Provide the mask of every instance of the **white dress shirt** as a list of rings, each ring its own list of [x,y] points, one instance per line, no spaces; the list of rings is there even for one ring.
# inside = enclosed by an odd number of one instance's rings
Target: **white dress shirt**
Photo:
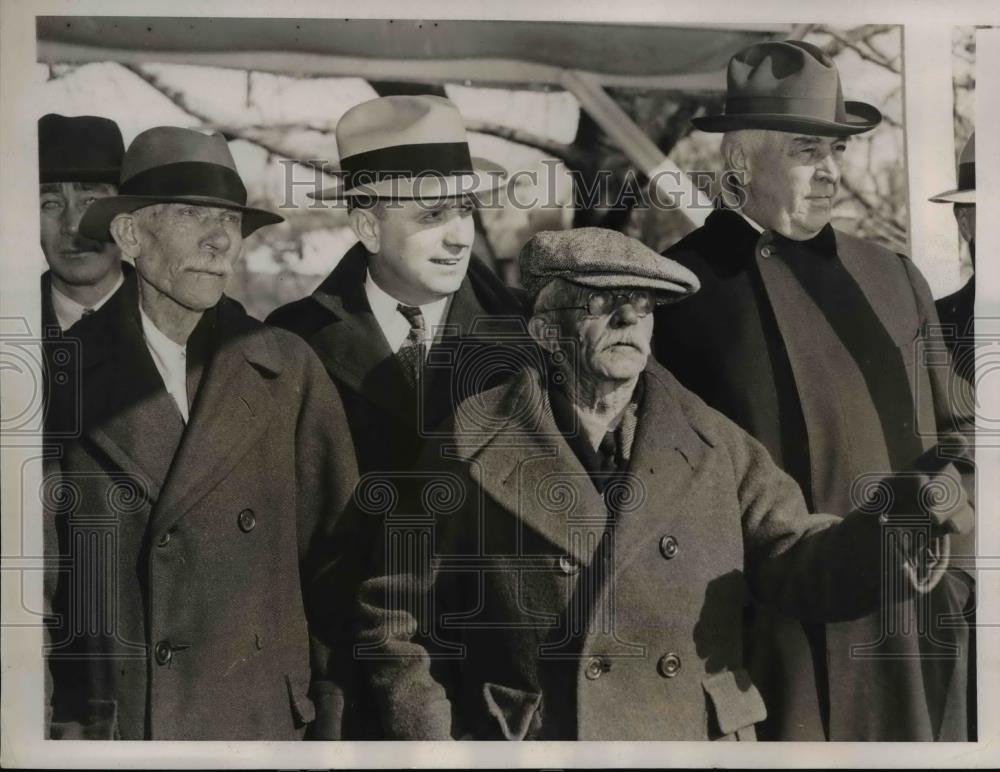
[[[365,282],[365,292],[372,311],[392,352],[396,354],[411,331],[410,322],[397,310],[397,305],[402,302],[394,298],[377,285],[368,271]],[[439,338],[450,300],[450,296],[419,307],[424,319],[424,332],[425,354],[431,343]]]
[[[188,422],[188,402],[186,374],[186,346],[178,344],[162,333],[145,313],[140,304],[140,314],[143,333],[146,344],[168,393],[176,404],[185,424]]]
[[[51,299],[55,315],[60,328],[64,332],[81,319],[85,311],[89,309],[96,311],[102,307],[121,286],[124,280],[124,274],[120,273],[117,281],[114,285],[98,302],[91,306],[84,306],[61,292],[52,283],[51,288]]]

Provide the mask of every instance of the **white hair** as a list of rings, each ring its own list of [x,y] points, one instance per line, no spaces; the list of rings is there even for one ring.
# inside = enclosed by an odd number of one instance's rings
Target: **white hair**
[[[740,129],[729,131],[723,134],[720,150],[726,170],[735,170],[739,171],[746,170],[749,165],[749,161],[765,143],[767,135],[767,130],[761,129]]]

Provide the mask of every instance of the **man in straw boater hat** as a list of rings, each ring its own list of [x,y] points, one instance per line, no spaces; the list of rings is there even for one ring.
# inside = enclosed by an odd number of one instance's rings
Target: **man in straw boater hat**
[[[809,510],[844,515],[856,508],[859,493],[888,473],[947,466],[967,453],[949,400],[947,363],[937,367],[921,354],[933,335],[938,317],[925,279],[908,259],[831,227],[830,220],[849,137],[876,127],[882,116],[872,105],[844,100],[836,64],[819,48],[803,41],[755,43],[730,60],[725,114],[694,119],[697,129],[723,133],[722,152],[726,170],[740,177],[738,208],[717,211],[665,254],[691,269],[701,279],[702,291],[690,300],[657,313],[655,355],[687,386],[762,442],[777,463],[801,485]],[[894,740],[962,740],[967,739],[968,629],[962,619],[941,621],[948,613],[961,614],[972,590],[971,576],[958,569],[947,571],[933,589],[853,622],[818,624],[793,622],[758,605],[747,645],[751,674],[770,712],[761,736],[771,739]],[[949,547],[947,538],[933,540],[917,565],[928,571]]]
[[[745,669],[742,634],[746,591],[794,616],[816,620],[849,619],[876,609],[882,599],[881,577],[911,588],[925,581],[905,565],[880,561],[880,517],[906,528],[923,485],[959,485],[944,474],[906,475],[885,482],[891,506],[866,500],[850,516],[809,515],[797,484],[776,466],[763,446],[684,387],[650,357],[655,307],[690,302],[699,282],[690,271],[622,234],[597,227],[535,234],[521,252],[521,277],[533,300],[530,336],[546,354],[499,386],[461,404],[437,443],[427,445],[421,467],[425,475],[400,480],[398,500],[389,501],[363,477],[357,496],[385,526],[378,573],[361,588],[360,649],[386,730],[396,739],[563,740],[750,740],[767,710]],[[932,512],[937,533],[971,528],[972,510],[954,498]]]
[[[313,197],[347,203],[350,225],[359,241],[311,295],[276,310],[267,321],[300,334],[318,353],[343,400],[362,475],[388,473],[410,468],[425,437],[433,432],[464,396],[486,389],[510,370],[509,356],[518,357],[517,348],[505,344],[524,332],[521,302],[487,267],[471,255],[475,231],[473,215],[478,199],[494,195],[503,184],[501,167],[471,156],[464,121],[453,102],[438,96],[406,95],[377,98],[352,107],[337,123],[336,137],[342,175],[342,183]],[[352,599],[357,582],[368,569],[371,519],[359,516],[342,520],[352,536],[338,539],[340,546],[352,544],[350,554],[330,559],[337,567],[325,573],[329,590]],[[348,695],[342,734],[346,738],[379,737],[383,731],[368,722],[374,711],[361,696]],[[330,622],[339,631],[350,625]]]
[[[84,408],[80,436],[64,441],[59,485],[47,499],[62,563],[52,602],[56,615],[48,658],[53,686],[49,708],[50,737],[68,739],[299,739],[315,716],[317,683],[335,676],[313,661],[301,580],[309,576],[315,539],[343,509],[356,481],[356,466],[340,401],[314,353],[292,334],[265,327],[222,293],[248,234],[282,220],[278,215],[245,205],[247,194],[224,137],[176,127],[156,127],[137,135],[123,158],[118,195],[91,202],[79,227],[85,238],[115,243],[136,266],[138,282],[123,300],[112,323],[95,328],[84,319],[80,391]],[[103,346],[91,346],[91,337],[106,339]]]
[[[38,121],[41,245],[49,269],[41,277],[42,320],[44,328],[58,327],[64,333],[83,317],[98,312],[116,294],[126,280],[134,281],[132,267],[121,262],[120,252],[114,243],[96,241],[82,236],[78,230],[80,219],[91,201],[116,194],[124,146],[121,132],[114,121],[98,116],[67,117],[49,113]]]
[[[961,238],[967,242],[973,267],[973,275],[959,290],[936,301],[936,306],[941,324],[949,334],[947,338],[958,372],[970,381],[974,378],[974,335],[976,210],[975,149],[975,136],[973,132],[962,148],[957,165],[957,187],[930,197],[932,202],[951,203]]]

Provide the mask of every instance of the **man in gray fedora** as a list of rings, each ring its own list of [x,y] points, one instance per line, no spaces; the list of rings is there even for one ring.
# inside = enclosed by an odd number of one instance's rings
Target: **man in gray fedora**
[[[931,201],[952,204],[960,236],[968,245],[974,273],[959,290],[937,300],[936,305],[940,321],[944,328],[958,373],[971,382],[974,378],[974,345],[975,327],[974,322],[975,278],[976,200],[975,157],[975,133],[965,143],[960,154],[957,169],[957,187],[931,197]]]
[[[933,341],[937,315],[926,281],[910,260],[830,227],[830,222],[849,136],[877,127],[882,115],[872,105],[844,100],[837,68],[826,52],[806,42],[790,41],[757,43],[734,55],[729,65],[725,114],[694,119],[697,129],[722,133],[724,167],[739,178],[737,208],[718,211],[666,253],[700,278],[703,290],[689,302],[662,309],[656,320],[656,356],[681,382],[754,436],[801,486],[810,510],[844,515],[856,508],[858,492],[878,476],[960,463],[965,443],[950,434],[960,428],[949,400],[947,362],[938,367],[922,353]],[[972,577],[963,570],[949,570],[933,590],[854,621],[822,624],[795,622],[757,605],[747,646],[751,675],[761,690],[770,715],[761,735],[770,739],[849,740],[963,740],[967,738],[968,626],[960,619],[943,621],[948,614],[960,615],[972,591]],[[934,539],[920,560],[926,570],[948,549],[948,539]],[[916,614],[932,622],[910,635],[899,632]]]
[[[412,467],[424,442],[467,394],[487,388],[510,369],[508,355],[518,358],[518,348],[506,345],[524,332],[520,300],[471,252],[475,236],[474,211],[478,199],[491,195],[502,185],[502,168],[471,155],[463,117],[451,101],[438,96],[406,95],[377,98],[357,105],[344,114],[335,128],[342,176],[337,187],[317,192],[315,198],[347,204],[351,228],[359,240],[311,295],[274,311],[267,322],[299,334],[316,351],[343,400],[362,476],[390,474]],[[346,604],[330,604],[331,613],[353,600],[359,580],[370,570],[366,546],[376,535],[371,532],[372,518],[345,517],[331,550],[325,586]],[[376,711],[358,694],[343,697],[347,725],[328,730],[347,739],[378,738],[384,731],[370,721]],[[350,622],[331,619],[326,631],[334,650]]]
[[[968,529],[973,515],[951,470],[882,480],[883,500],[865,499],[849,516],[809,515],[797,484],[776,466],[763,446],[688,390],[650,358],[653,310],[697,298],[698,279],[683,266],[612,230],[584,228],[535,234],[521,252],[521,277],[534,303],[529,328],[539,356],[502,384],[462,402],[440,438],[426,447],[419,474],[400,479],[398,498],[390,499],[372,481],[362,480],[357,496],[369,517],[383,523],[383,543],[374,551],[380,572],[361,588],[362,620],[357,650],[386,729],[394,739],[561,740],[751,740],[767,709],[746,670],[742,636],[745,592],[798,618],[822,621],[850,619],[879,608],[883,575],[902,586],[926,588],[940,577],[919,577],[905,561],[879,559],[881,530],[920,511],[916,496],[925,485],[945,485],[954,495],[931,506],[924,522],[935,534]]]
[[[113,241],[136,266],[137,278],[108,325],[85,319],[78,325],[83,360],[80,364],[81,431],[63,440],[60,469],[46,507],[47,532],[57,535],[46,551],[55,559],[51,606],[54,611],[47,660],[52,676],[48,735],[54,739],[299,740],[324,706],[320,683],[335,678],[310,643],[309,608],[302,586],[315,562],[313,547],[346,505],[358,475],[341,403],[314,353],[296,337],[253,319],[223,292],[248,235],[283,218],[247,205],[247,194],[224,137],[176,127],[156,127],[139,134],[124,155],[117,195],[92,201],[80,222],[80,234],[99,242]]]

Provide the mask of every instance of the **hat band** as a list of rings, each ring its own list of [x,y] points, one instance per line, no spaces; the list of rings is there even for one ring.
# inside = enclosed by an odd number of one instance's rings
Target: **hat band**
[[[247,198],[247,191],[238,174],[229,167],[207,162],[177,162],[151,168],[130,177],[119,185],[119,195],[169,198],[197,196],[223,199],[244,206]]]
[[[843,104],[835,99],[821,99],[798,97],[731,97],[726,100],[725,112],[727,115],[738,114],[785,114],[792,116],[808,117],[823,120],[842,120],[846,117]]]
[[[963,163],[958,166],[957,181],[959,190],[976,190],[975,162]]]
[[[341,159],[341,173],[345,175],[345,184],[350,188],[394,178],[411,178],[425,176],[443,177],[474,174],[474,170],[467,142],[449,143],[418,143],[385,147],[357,154]]]

